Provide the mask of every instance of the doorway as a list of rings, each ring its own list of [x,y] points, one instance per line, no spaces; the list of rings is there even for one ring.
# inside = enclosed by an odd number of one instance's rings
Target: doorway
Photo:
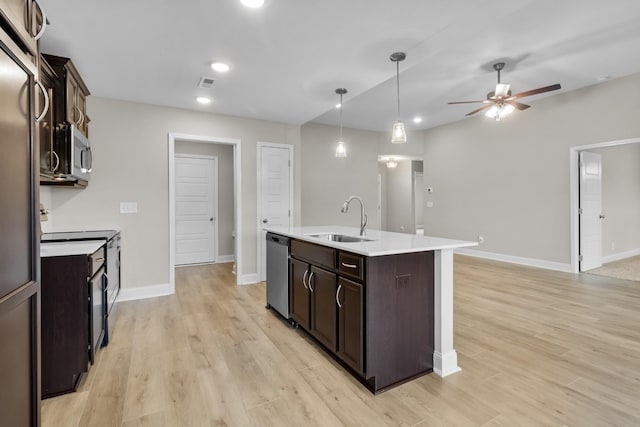
[[[257,177],[257,254],[258,280],[262,281],[266,280],[266,236],[265,227],[280,227],[289,228],[293,226],[293,145],[259,142],[257,149],[257,166],[258,170]]]
[[[236,284],[244,284],[243,274],[242,241],[243,233],[240,219],[242,214],[241,155],[241,147],[240,140],[236,139],[213,137],[196,135],[172,133],[168,133],[169,193],[168,208],[169,212],[169,282],[171,293],[175,292],[176,243],[176,144],[187,143],[214,144],[232,147],[233,181],[233,224],[232,228],[233,242],[233,258],[235,262]],[[231,182],[224,184],[230,186]],[[219,169],[223,166],[219,164]]]
[[[175,216],[176,250],[175,259],[176,265],[190,265],[216,262],[218,249],[218,157],[175,153]]]
[[[588,204],[588,200],[581,200],[581,169],[580,158],[583,153],[590,152],[602,154],[602,207],[593,221],[601,223],[602,229],[599,246],[600,254],[596,256],[598,262],[606,264],[610,262],[640,254],[640,224],[637,220],[640,212],[640,195],[631,207],[629,197],[618,194],[622,189],[631,194],[640,193],[640,180],[619,168],[626,167],[628,171],[636,171],[640,155],[640,138],[636,138],[574,147],[570,148],[570,188],[571,240],[571,270],[576,273],[589,269],[590,265],[581,266],[580,255],[588,254],[580,247],[589,242],[581,241],[581,219],[580,208],[584,209]],[[618,154],[614,157],[607,153],[620,152],[634,149],[632,156],[626,153],[622,155]],[[611,177],[617,175],[620,182],[613,182]],[[624,201],[625,205],[621,205],[619,201]],[[595,171],[591,165],[591,172]],[[596,245],[592,241],[591,246]]]

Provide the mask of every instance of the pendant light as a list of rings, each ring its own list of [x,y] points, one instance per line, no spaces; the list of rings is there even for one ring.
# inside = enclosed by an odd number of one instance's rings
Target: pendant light
[[[406,143],[407,139],[404,124],[400,119],[400,108],[399,75],[399,63],[407,58],[405,52],[395,52],[390,55],[390,60],[396,63],[397,73],[396,75],[397,79],[397,120],[393,126],[392,133],[392,137],[391,142],[395,144]]]
[[[391,157],[387,160],[386,164],[387,168],[392,169],[397,167],[398,166],[398,162],[392,157]]]
[[[334,91],[340,96],[339,108],[340,112],[339,126],[340,128],[340,134],[335,153],[335,157],[342,158],[347,156],[345,144],[343,140],[342,123],[343,100],[342,99],[343,95],[347,93],[347,89],[343,88],[339,88]]]

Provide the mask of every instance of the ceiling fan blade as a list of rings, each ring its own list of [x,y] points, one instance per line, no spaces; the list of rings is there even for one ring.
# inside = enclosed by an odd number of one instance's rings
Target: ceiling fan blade
[[[509,84],[502,84],[498,83],[495,90],[494,95],[496,97],[503,97],[507,96],[508,92],[509,92],[510,86]]]
[[[509,99],[516,99],[529,96],[556,90],[561,89],[561,85],[559,84],[556,84],[540,88],[527,91],[521,92],[510,97]]]
[[[464,101],[452,102],[448,102],[448,104],[461,104],[474,103],[478,103],[489,102],[486,100],[481,100],[477,101]]]
[[[521,110],[525,110],[531,107],[528,105],[511,100],[507,100],[506,103],[511,105],[515,107],[516,109]]]
[[[471,113],[466,114],[466,116],[469,116],[477,113],[486,109],[490,108],[493,104],[487,104],[477,109],[470,112]]]

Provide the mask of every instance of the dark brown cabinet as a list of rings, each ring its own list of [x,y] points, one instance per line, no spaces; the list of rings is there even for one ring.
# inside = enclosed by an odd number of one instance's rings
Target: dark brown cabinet
[[[337,287],[336,282],[337,275],[330,272],[312,265],[309,270],[308,285],[311,297],[310,301],[311,311],[310,333],[327,348],[335,352],[337,349],[337,309],[335,296]]]
[[[38,163],[35,139],[35,82],[39,76],[34,61],[34,42],[26,30],[30,28],[25,16],[30,17],[31,5],[26,2],[1,0],[0,5],[0,116],[0,149],[3,154],[0,158],[0,168],[9,178],[0,181],[0,205],[4,208],[0,220],[0,424],[10,426],[39,426],[40,386],[40,302],[38,227],[39,216],[37,212],[38,198],[36,191]]]
[[[103,293],[105,248],[103,247],[91,255],[78,255],[47,257],[42,258],[42,350],[42,397],[46,398],[69,392],[75,391],[83,374],[88,371],[89,364],[94,362],[95,353],[101,344],[104,331]]]
[[[338,280],[338,289],[336,295],[336,301],[338,305],[338,335],[339,339],[337,352],[341,359],[353,369],[359,373],[364,373],[363,358],[364,341],[363,320],[363,285],[341,277]]]
[[[310,293],[306,283],[306,277],[308,274],[308,264],[291,257],[289,264],[290,292],[290,307],[291,311],[290,315],[293,320],[304,328],[309,330],[310,324]]]
[[[4,18],[6,27],[6,31],[24,45],[26,51],[35,57],[37,55],[38,47],[37,41],[42,35],[44,31],[46,18],[36,1],[30,0],[0,0],[0,19]]]
[[[59,99],[53,94],[60,92],[59,78],[47,62],[43,58],[40,61],[40,71],[38,105],[40,114],[38,124],[38,136],[40,157],[40,171],[41,179],[53,179],[54,175],[60,172],[61,164],[61,160],[56,141],[55,122],[56,112],[60,110]]]
[[[375,394],[432,371],[434,346],[434,252],[430,251],[367,257],[356,253],[292,238],[290,264],[290,302],[292,319],[308,332]]]
[[[68,58],[45,54],[43,54],[43,57],[59,77],[61,84],[60,92],[54,93],[54,97],[58,97],[62,99],[63,111],[56,115],[56,122],[60,122],[65,121],[76,126],[86,138],[89,136],[88,128],[90,120],[86,112],[86,97],[91,94],[72,61]]]

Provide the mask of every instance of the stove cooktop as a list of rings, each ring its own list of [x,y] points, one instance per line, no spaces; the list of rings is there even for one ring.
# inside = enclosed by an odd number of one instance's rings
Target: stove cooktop
[[[55,232],[42,234],[40,242],[58,242],[65,241],[88,240],[109,240],[118,235],[121,232],[118,230],[92,230],[88,231]]]

